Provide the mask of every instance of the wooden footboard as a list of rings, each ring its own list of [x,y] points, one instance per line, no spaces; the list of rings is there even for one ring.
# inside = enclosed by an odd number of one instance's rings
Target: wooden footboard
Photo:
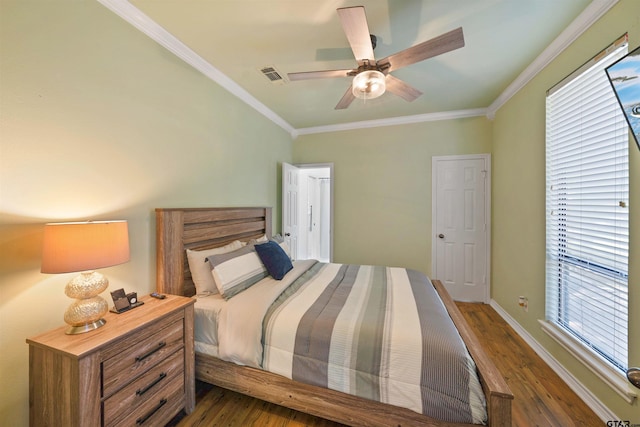
[[[391,425],[396,426],[464,427],[475,426],[472,424],[447,423],[425,416],[411,410],[361,398],[340,392],[297,382],[275,374],[221,360],[211,356],[196,353],[196,379],[279,405],[351,426],[387,427]]]
[[[489,425],[494,426],[511,426],[511,407],[513,396],[506,382],[494,364],[489,358],[482,347],[453,300],[446,290],[443,284],[438,280],[431,281],[446,307],[451,317],[466,345],[468,350],[475,362],[486,399]]]
[[[349,425],[368,426],[409,426],[413,425],[441,427],[466,426],[471,424],[458,424],[439,421],[407,409],[352,396],[340,392],[296,382],[275,374],[223,361],[214,357],[196,353],[196,378],[212,384],[296,410]],[[220,246],[234,240],[248,240],[264,234],[271,235],[271,208],[194,208],[190,209],[156,209],[157,253],[157,290],[162,293],[192,296],[195,290],[186,261],[185,248],[205,249]],[[435,279],[432,283],[438,292],[476,364],[487,402],[488,424],[495,427],[511,427],[511,405],[513,397],[506,383],[495,366],[487,356],[455,304],[441,283]]]

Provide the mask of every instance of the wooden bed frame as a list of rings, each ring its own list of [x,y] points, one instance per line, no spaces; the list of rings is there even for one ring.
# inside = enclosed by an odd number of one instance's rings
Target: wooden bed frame
[[[296,410],[349,425],[368,426],[406,426],[413,425],[447,427],[472,425],[442,422],[406,409],[353,396],[340,392],[296,382],[275,374],[252,368],[238,365],[204,354],[196,353],[196,379]],[[272,223],[271,208],[192,208],[156,209],[157,261],[157,292],[188,296],[195,295],[195,287],[189,271],[185,249],[203,249],[222,246],[235,240],[247,241],[264,235],[271,236]],[[495,427],[511,427],[511,404],[513,397],[507,384],[495,366],[487,356],[460,312],[440,281],[432,280],[433,285],[441,297],[477,366],[482,385],[487,401],[488,425]]]

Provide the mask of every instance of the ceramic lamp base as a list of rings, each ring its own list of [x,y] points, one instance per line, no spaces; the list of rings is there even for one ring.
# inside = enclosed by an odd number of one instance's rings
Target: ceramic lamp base
[[[77,334],[89,332],[103,326],[106,322],[102,317],[108,312],[108,303],[98,294],[108,288],[108,281],[105,276],[97,272],[92,271],[82,273],[69,282],[65,289],[66,296],[77,299],[66,309],[64,316],[64,321],[71,327],[65,332],[68,334]]]

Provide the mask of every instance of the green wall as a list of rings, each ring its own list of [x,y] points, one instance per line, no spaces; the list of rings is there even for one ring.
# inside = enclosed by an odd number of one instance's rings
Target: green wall
[[[294,143],[294,163],[334,163],[334,262],[401,266],[415,269],[430,275],[431,269],[431,176],[432,156],[489,153],[491,148],[491,122],[484,117],[480,117],[413,124],[300,136]]]
[[[125,219],[129,221],[132,257],[131,262],[105,270],[112,287],[147,293],[154,289],[155,269],[154,207],[179,206],[274,205],[274,227],[280,228],[280,162],[334,163],[335,189],[334,259],[338,262],[400,265],[431,273],[431,156],[492,153],[492,297],[620,418],[640,422],[638,405],[629,406],[540,331],[537,320],[544,317],[544,91],[627,30],[632,48],[640,44],[639,12],[637,0],[623,0],[499,110],[495,120],[472,118],[301,136],[292,144],[288,134],[94,1],[1,0],[0,5],[0,349],[0,419],[4,425],[28,425],[28,353],[25,338],[63,324],[61,315],[69,302],[62,289],[72,275],[44,275],[39,272],[42,227],[45,222],[87,219]],[[631,307],[640,307],[640,198],[631,198]],[[640,316],[631,309],[631,365],[640,366]],[[640,194],[640,151],[631,146],[631,194]],[[528,295],[530,307],[528,314],[517,308],[517,295]]]
[[[629,0],[619,3],[580,37],[498,111],[493,127],[492,252],[492,298],[499,304],[601,401],[621,419],[640,423],[640,410],[637,404],[629,405],[606,385],[540,330],[538,319],[545,319],[545,91],[577,68],[624,33],[628,31],[631,51],[640,44],[640,2]],[[640,366],[640,261],[640,196],[640,152],[631,138],[630,145],[631,188],[630,213],[630,247],[629,308],[630,366]],[[519,294],[529,298],[529,312],[522,311],[517,305]]]
[[[50,221],[124,219],[129,221],[131,262],[104,270],[111,283],[110,290],[121,287],[144,295],[155,289],[155,208],[186,206],[274,206],[274,226],[279,230],[281,193],[279,181],[280,163],[292,161],[292,142],[289,134],[164,49],[96,1],[58,0],[54,1],[4,0],[0,2],[0,379],[0,424],[8,426],[28,426],[28,348],[24,339],[63,324],[62,314],[71,301],[64,294],[64,287],[73,275],[46,275],[40,273],[40,248],[43,224]]]

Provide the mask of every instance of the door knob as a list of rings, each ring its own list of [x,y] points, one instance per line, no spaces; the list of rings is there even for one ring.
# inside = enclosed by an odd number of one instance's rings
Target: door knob
[[[442,234],[440,234],[437,236],[441,239],[444,239],[445,235],[441,233]]]
[[[285,237],[289,237],[292,235],[289,233],[285,233]]]

